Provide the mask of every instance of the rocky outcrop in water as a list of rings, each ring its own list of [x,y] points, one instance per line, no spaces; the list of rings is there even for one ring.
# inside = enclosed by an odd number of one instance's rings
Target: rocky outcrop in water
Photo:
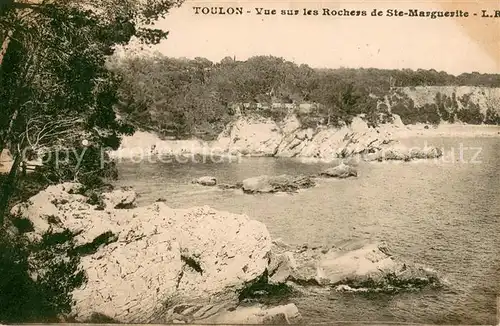
[[[243,185],[242,182],[239,182],[235,184],[219,184],[218,187],[223,190],[228,190],[241,189]]]
[[[395,147],[384,149],[375,153],[371,153],[364,156],[365,161],[409,161],[416,159],[435,159],[440,158],[443,154],[442,150],[435,147],[429,146],[422,148],[408,148],[404,146],[395,146]]]
[[[254,177],[243,180],[242,187],[243,192],[248,194],[263,193],[290,192],[295,192],[299,190],[313,187],[315,184],[314,180],[310,177],[306,176],[297,176],[285,175],[273,176],[261,175],[263,176]]]
[[[204,176],[193,180],[192,181],[193,184],[197,184],[205,186],[215,186],[217,183],[217,181],[215,177],[208,176]]]
[[[334,178],[340,178],[357,177],[358,174],[356,169],[353,166],[345,164],[342,161],[342,163],[335,167],[330,168],[323,171],[319,174],[321,177]]]
[[[352,291],[395,292],[403,290],[416,290],[428,286],[439,286],[439,280],[436,272],[418,265],[401,262],[394,259],[384,245],[362,241],[352,241],[342,245],[330,248],[301,246],[295,247],[274,241],[269,272],[271,282],[279,283],[288,282],[304,286],[328,286],[340,291]]]
[[[361,117],[355,117],[350,125],[339,128],[318,127],[314,129],[310,128],[303,128],[296,116],[292,115],[279,124],[269,119],[256,116],[248,117],[241,117],[235,122],[227,126],[226,130],[222,132],[217,141],[212,145],[224,152],[234,155],[239,154],[251,156],[300,157],[316,158],[323,160],[331,160],[358,156],[365,157],[370,161],[395,160],[408,161],[414,159],[423,159],[440,157],[442,153],[438,148],[432,147],[408,149],[392,139],[391,130],[395,127],[400,127],[401,123],[391,125],[391,128],[380,127],[376,128],[369,127]]]
[[[316,184],[315,178],[337,178],[342,179],[357,176],[357,171],[355,167],[351,165],[342,163],[334,167],[326,169],[317,175],[304,176],[304,175],[293,176],[284,174],[285,175],[273,176],[264,175],[248,178],[236,184],[220,184],[219,188],[224,190],[233,189],[242,189],[244,193],[249,194],[275,193],[280,192],[294,193],[301,189],[313,188]]]

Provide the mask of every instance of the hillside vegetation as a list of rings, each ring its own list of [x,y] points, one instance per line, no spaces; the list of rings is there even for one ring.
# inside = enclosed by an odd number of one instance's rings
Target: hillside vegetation
[[[242,62],[228,57],[216,64],[204,58],[178,59],[156,55],[144,57],[128,57],[111,63],[111,68],[123,77],[119,109],[123,117],[141,129],[157,131],[160,135],[181,138],[194,136],[206,139],[214,138],[232,118],[237,113],[246,115],[257,114],[279,121],[290,113],[295,113],[306,127],[322,125],[338,126],[350,123],[355,116],[362,114],[371,126],[392,121],[392,113],[398,114],[405,124],[421,123],[438,124],[443,121],[452,122],[500,124],[498,110],[500,79],[498,75],[473,73],[456,76],[433,70],[420,70],[345,69],[313,69],[305,64],[299,65],[274,56],[256,56]],[[495,101],[483,100],[480,94],[493,88]],[[420,98],[423,93],[425,100]]]

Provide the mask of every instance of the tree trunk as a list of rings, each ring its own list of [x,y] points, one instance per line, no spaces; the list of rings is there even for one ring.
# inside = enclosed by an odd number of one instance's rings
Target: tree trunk
[[[2,153],[5,147],[6,147],[5,144],[4,140],[1,138],[0,139],[0,157]]]
[[[1,67],[3,60],[4,57],[6,53],[11,39],[12,33],[12,32],[10,29],[5,37],[2,43],[2,46],[0,50],[0,67]]]
[[[12,130],[17,119],[19,113],[19,109],[16,109],[14,113],[11,118],[8,128],[5,132],[5,134],[0,137],[0,156],[4,149],[8,147],[9,142],[9,138],[11,135]]]
[[[7,51],[8,45],[10,42],[10,38],[12,35],[12,31],[9,31],[3,40],[2,45],[0,49],[0,78],[2,78],[2,65],[3,59]],[[0,139],[0,154],[1,154],[5,146],[6,139],[6,135],[1,134]]]
[[[21,153],[17,153],[14,160],[13,164],[8,175],[6,179],[2,185],[2,192],[0,195],[0,229],[2,228],[9,204],[10,198],[14,191],[15,187],[17,171],[18,171],[20,164],[22,160],[22,156]]]

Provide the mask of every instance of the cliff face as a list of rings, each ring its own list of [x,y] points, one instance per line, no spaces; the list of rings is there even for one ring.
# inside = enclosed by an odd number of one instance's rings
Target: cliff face
[[[408,87],[400,88],[401,91],[414,101],[416,107],[420,107],[429,104],[436,103],[436,98],[440,96],[445,96],[452,99],[454,96],[459,99],[457,103],[459,108],[464,108],[464,102],[467,98],[468,102],[478,105],[482,113],[485,114],[488,108],[496,110],[496,112],[500,112],[500,88],[479,87],[471,86],[419,86],[417,87]],[[462,98],[464,101],[460,101]]]
[[[469,86],[419,86],[417,87],[410,87],[396,88],[386,97],[385,102],[391,112],[400,115],[405,124],[422,123],[458,122],[462,122],[472,124],[479,124],[483,123],[492,124],[500,124],[500,88],[479,87]]]
[[[303,128],[295,115],[291,115],[280,124],[268,119],[256,116],[252,117],[242,117],[226,127],[219,137],[215,145],[223,151],[232,154],[239,154],[257,156],[300,157],[309,157],[323,159],[331,159],[345,157],[363,153],[373,153],[390,143],[390,133],[384,132],[380,129],[371,128],[360,118],[355,118],[349,127],[335,128],[320,127],[316,128]]]
[[[369,154],[393,147],[394,140],[406,134],[430,134],[438,128],[429,129],[428,124],[448,126],[452,123],[459,127],[461,123],[473,125],[487,124],[500,125],[500,88],[457,86],[439,86],[425,87],[414,87],[396,88],[379,103],[380,109],[393,115],[393,123],[383,124],[375,128],[370,126],[360,117],[355,117],[350,125],[339,128],[320,126],[312,128],[303,126],[295,114],[290,114],[281,123],[261,116],[257,112],[252,115],[240,116],[227,125],[216,141],[204,142],[199,140],[165,141],[149,133],[140,132],[125,138],[119,151],[115,152],[115,156],[131,156],[157,154],[198,154],[207,155],[220,154],[286,157],[303,157],[323,159],[343,158],[359,154]],[[468,130],[450,130],[441,127],[439,136],[455,134],[462,136],[477,136],[480,130]],[[491,126],[489,133],[497,134],[496,126]]]

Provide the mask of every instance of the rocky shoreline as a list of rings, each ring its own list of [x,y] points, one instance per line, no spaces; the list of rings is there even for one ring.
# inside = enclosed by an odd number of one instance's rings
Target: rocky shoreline
[[[110,154],[115,158],[130,158],[154,155],[193,155],[216,156],[243,156],[292,157],[311,158],[325,160],[332,160],[360,156],[365,160],[409,160],[417,158],[436,158],[443,154],[436,148],[407,148],[400,144],[395,134],[406,128],[396,116],[395,123],[380,126],[376,128],[370,126],[360,117],[355,117],[350,125],[339,128],[329,128],[325,127],[307,128],[302,126],[295,114],[288,116],[284,121],[277,123],[270,119],[257,115],[240,117],[228,125],[215,141],[207,142],[199,140],[162,140],[153,134],[144,132],[137,132],[134,136],[124,137],[121,147],[116,151]]]
[[[65,183],[48,188],[13,208],[11,212],[15,218],[29,220],[32,226],[26,235],[33,240],[41,238],[47,233],[56,234],[68,231],[72,233],[79,248],[94,249],[81,251],[80,267],[86,274],[86,283],[72,292],[73,301],[71,313],[61,319],[83,322],[101,319],[124,323],[295,323],[302,319],[296,305],[268,306],[259,299],[275,295],[306,294],[317,287],[341,292],[384,292],[413,291],[428,287],[440,287],[440,281],[436,272],[409,262],[404,262],[392,256],[384,245],[362,241],[346,243],[331,247],[291,246],[277,239],[272,239],[265,225],[246,216],[219,211],[208,207],[198,207],[186,209],[173,209],[161,202],[143,207],[135,207],[136,193],[130,189],[121,189],[100,195],[98,201],[83,194],[81,184]],[[10,232],[19,233],[19,229],[12,226]],[[37,273],[47,272],[39,269]]]

